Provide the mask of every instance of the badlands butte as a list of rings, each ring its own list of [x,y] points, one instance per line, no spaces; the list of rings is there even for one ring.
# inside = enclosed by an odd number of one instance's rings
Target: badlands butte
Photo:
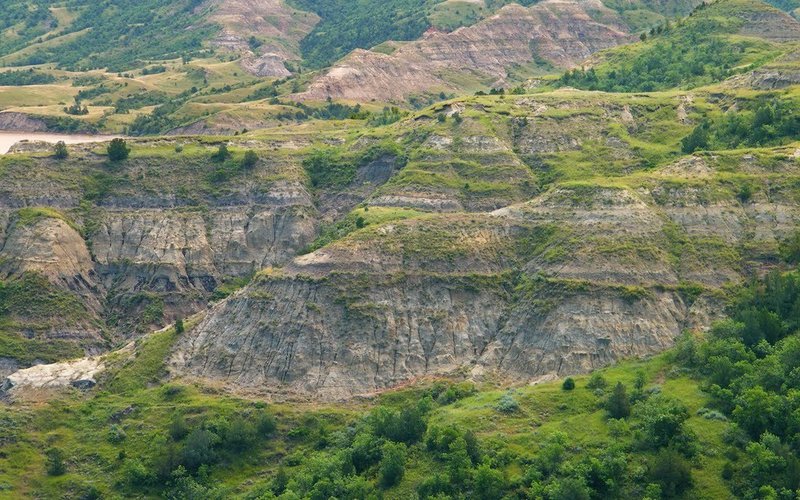
[[[22,142],[0,160],[0,370],[3,377],[30,366],[92,356],[102,360],[137,347],[153,331],[182,320],[187,326],[167,352],[168,379],[202,381],[235,390],[275,396],[346,399],[445,374],[518,383],[559,378],[666,351],[684,331],[703,331],[722,316],[732,289],[782,265],[800,220],[800,146],[796,141],[799,23],[788,14],[756,1],[722,0],[638,41],[642,21],[623,9],[593,1],[548,0],[531,6],[505,5],[471,25],[379,50],[357,49],[327,69],[313,72],[286,97],[331,109],[331,99],[391,104],[423,92],[462,93],[485,85],[479,95],[448,97],[419,109],[375,111],[372,116],[398,115],[385,125],[361,118],[276,123],[269,115],[278,97],[241,102],[207,97],[201,125],[190,120],[194,96],[167,110],[186,119],[168,136],[129,138],[130,158],[109,162],[104,144],[71,145],[68,159],[55,159],[48,144]],[[276,2],[222,3],[213,13],[224,28],[214,39],[216,46],[243,53],[237,64],[263,77],[291,77],[287,64],[318,19]],[[653,81],[630,83],[619,75],[637,72],[619,62],[670,47],[679,51],[694,45],[729,58],[712,72],[704,60],[670,86],[673,66],[641,68]],[[51,129],[48,107],[21,108],[0,113],[0,121]],[[772,110],[763,139],[726,144],[762,106]],[[487,82],[504,88],[514,74],[542,74],[589,66],[561,77],[525,77],[514,90],[488,92]],[[294,33],[280,48],[246,43],[248,36],[282,37],[276,26]],[[289,9],[268,26],[252,20],[249,9]],[[239,133],[238,113],[244,121],[267,127]],[[113,114],[105,114],[97,128],[113,132]],[[72,119],[91,125],[96,107],[88,97],[90,114]],[[668,2],[652,9],[671,15],[680,8]],[[198,129],[218,135],[185,135]],[[217,154],[226,144],[230,158]]]

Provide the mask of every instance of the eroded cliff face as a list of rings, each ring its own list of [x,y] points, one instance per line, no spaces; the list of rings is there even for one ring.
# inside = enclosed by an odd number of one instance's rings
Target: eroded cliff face
[[[450,33],[440,33],[402,46],[389,55],[358,49],[313,82],[306,91],[297,97],[304,99],[323,100],[328,98],[360,100],[403,100],[410,95],[431,92],[460,90],[459,81],[473,81],[497,86],[502,84],[511,66],[528,64],[537,59],[557,67],[571,68],[596,51],[615,46],[631,40],[624,24],[616,13],[606,8],[597,0],[546,0],[527,9],[515,4],[504,7],[493,16],[473,26],[462,28]]]
[[[234,52],[244,56],[240,63],[243,68],[254,75],[262,77],[284,77],[292,75],[284,63],[300,60],[299,41],[310,32],[319,20],[318,16],[312,13],[298,11],[288,6],[284,0],[209,0],[205,5],[211,9],[208,21],[222,25],[222,30],[212,43],[215,47]],[[258,47],[251,47],[249,41],[251,37],[256,37],[262,45]]]
[[[720,193],[715,180],[697,185],[675,185],[676,174],[688,179],[703,169],[712,177],[720,173],[718,164],[698,158],[662,168],[646,182],[631,178],[628,185],[559,185],[527,202],[486,214],[444,214],[365,229],[310,255],[298,257],[284,267],[263,272],[250,287],[213,308],[206,319],[181,341],[173,360],[175,372],[224,380],[233,388],[248,388],[269,393],[313,394],[318,397],[341,398],[380,390],[416,378],[466,370],[474,375],[492,373],[518,382],[591,370],[626,357],[654,354],[668,348],[685,328],[702,328],[721,312],[720,286],[743,280],[753,255],[746,248],[755,241],[766,254],[793,231],[800,219],[798,207],[781,188],[743,205],[731,194]],[[772,169],[744,155],[735,159],[740,166],[762,174]],[[796,162],[785,161],[781,168],[797,176]]]
[[[205,308],[212,293],[228,280],[248,277],[261,268],[285,262],[317,237],[319,213],[295,163],[271,160],[268,152],[261,151],[263,161],[246,177],[209,185],[207,178],[217,166],[202,154],[198,159],[154,156],[126,162],[125,166],[110,166],[94,157],[90,146],[75,146],[70,160],[59,162],[46,157],[10,156],[4,159],[0,203],[0,279],[10,282],[38,276],[82,305],[79,320],[59,322],[57,315],[51,316],[38,334],[68,338],[91,352],[108,341],[135,336]],[[36,318],[20,318],[21,324],[36,323]]]

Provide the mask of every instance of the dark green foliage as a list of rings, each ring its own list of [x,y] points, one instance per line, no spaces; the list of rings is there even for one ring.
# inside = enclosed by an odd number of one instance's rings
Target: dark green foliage
[[[126,140],[119,138],[114,138],[110,143],[107,148],[107,153],[110,161],[115,162],[121,161],[127,159],[130,153],[130,149],[127,145]]]
[[[412,40],[420,37],[430,25],[427,19],[426,7],[436,3],[431,0],[295,0],[291,2],[301,9],[314,12],[323,19],[306,38],[301,41],[301,50],[307,64],[315,68],[323,67],[342,57],[356,48],[369,48],[387,40]]]
[[[174,324],[176,334],[180,334],[184,333],[185,329],[183,320],[179,317],[175,322],[175,326]]]
[[[601,390],[607,388],[607,382],[603,376],[598,373],[594,373],[587,382],[586,387],[592,390]]]
[[[548,498],[555,500],[590,500],[591,494],[589,489],[582,479],[574,477],[565,477],[554,481],[549,490]]]
[[[381,114],[374,115],[366,122],[371,126],[382,126],[397,122],[405,115],[398,107],[384,107]]]
[[[742,21],[725,2],[719,2],[673,26],[669,23],[656,29],[640,43],[641,49],[634,52],[623,50],[610,62],[595,69],[575,69],[567,72],[561,77],[560,84],[586,89],[619,92],[653,91],[677,87],[694,87],[723,80],[735,72],[748,51],[763,49],[766,44],[749,40],[731,40],[724,35],[738,31]]]
[[[678,401],[659,395],[654,395],[634,405],[632,414],[639,420],[641,429],[640,440],[644,446],[655,449],[661,448],[674,443],[684,443],[686,436],[684,426],[685,421],[690,417],[687,408]]]
[[[200,0],[167,1],[163,0],[143,0],[135,2],[68,0],[65,5],[78,15],[64,32],[81,34],[60,44],[39,47],[16,62],[21,65],[39,64],[51,62],[68,69],[82,69],[107,68],[111,71],[121,71],[144,65],[146,60],[170,59],[197,53],[202,49],[202,42],[212,36],[219,28],[203,25],[200,18],[203,13],[194,11],[201,4]],[[10,40],[0,44],[0,54],[8,54],[18,49],[20,44]],[[33,38],[27,35],[20,43],[25,43]],[[47,12],[44,4],[42,12]]]
[[[114,112],[118,114],[126,114],[131,110],[140,109],[144,107],[161,105],[170,101],[170,96],[161,92],[149,90],[134,93],[121,98],[114,102]]]
[[[378,407],[371,415],[371,422],[376,435],[397,442],[412,444],[420,440],[425,433],[427,425],[423,417],[422,410],[418,407],[405,407],[400,410],[394,410],[384,407]]]
[[[342,187],[351,183],[355,178],[356,170],[356,166],[353,162],[342,157],[339,153],[329,149],[315,151],[303,160],[303,166],[308,173],[312,187]]]
[[[245,153],[241,163],[241,168],[246,170],[250,170],[255,167],[259,159],[257,153],[252,150],[247,150]]]
[[[223,143],[219,145],[219,146],[217,151],[211,155],[212,161],[219,162],[223,162],[232,156],[228,149],[227,144]]]
[[[84,115],[88,115],[89,112],[87,106],[81,106],[80,102],[76,101],[73,105],[63,108],[63,109],[66,114],[79,116]]]
[[[175,441],[179,441],[186,437],[189,433],[189,429],[183,416],[175,414],[170,422],[168,430],[170,437]]]
[[[699,150],[707,149],[709,145],[709,130],[710,124],[706,120],[703,123],[694,128],[692,132],[681,140],[682,150],[684,153],[689,154]]]
[[[575,381],[571,377],[567,377],[564,381],[562,385],[562,390],[566,391],[570,391],[575,389]]]
[[[240,416],[234,416],[221,430],[221,445],[226,449],[235,453],[240,453],[248,449],[255,443],[255,439],[257,435],[257,430],[251,421]]]
[[[218,455],[215,448],[219,441],[219,436],[210,431],[203,429],[196,429],[188,434],[185,444],[180,456],[181,464],[191,471],[197,471],[202,465],[213,464],[217,459]]]
[[[388,488],[398,483],[402,478],[404,474],[404,466],[406,458],[406,447],[401,443],[386,442],[382,449],[382,457],[379,466],[379,477],[380,483],[384,488]]]
[[[68,158],[69,152],[67,147],[64,141],[58,141],[54,147],[54,152],[53,156],[57,159],[64,159]]]
[[[658,452],[653,461],[650,471],[650,477],[653,482],[659,484],[661,488],[662,495],[667,498],[677,497],[690,488],[692,484],[692,480],[691,467],[680,453],[673,449],[669,448],[665,448]]]
[[[487,464],[483,464],[476,468],[473,479],[474,486],[473,497],[482,500],[492,500],[502,498],[507,487],[506,482],[501,471],[492,468]]]
[[[682,141],[682,148],[685,153],[691,153],[697,150],[710,149],[732,149],[744,146],[762,146],[782,143],[800,138],[800,115],[796,112],[797,104],[788,100],[777,98],[761,99],[750,101],[742,101],[739,111],[730,111],[716,120],[705,120],[700,124],[686,137]],[[745,191],[738,193],[743,202],[749,200],[749,196]],[[748,185],[744,185],[744,189],[753,189]]]
[[[0,72],[0,86],[15,86],[38,85],[42,85],[54,83],[56,79],[55,77],[47,73],[36,72],[32,69],[27,70]]]
[[[630,414],[631,410],[630,401],[624,385],[620,382],[618,382],[613,391],[609,396],[606,402],[606,409],[608,412],[610,417],[616,419],[627,418]]]
[[[64,462],[64,454],[62,450],[58,448],[49,448],[46,453],[46,470],[48,475],[53,476],[58,476],[63,475],[66,471],[66,466]]]
[[[708,379],[708,389],[714,397],[716,407],[736,424],[729,434],[731,443],[744,457],[727,464],[725,474],[736,494],[746,498],[760,497],[771,491],[778,492],[795,491],[800,484],[800,463],[797,458],[800,451],[797,433],[800,428],[800,412],[796,398],[800,383],[797,368],[800,364],[800,336],[796,333],[800,324],[800,275],[796,272],[784,273],[772,272],[759,282],[754,282],[737,297],[730,309],[732,318],[715,324],[707,339],[701,341],[688,337],[680,342],[679,360]]]
[[[128,134],[136,136],[158,134],[177,127],[180,123],[176,122],[170,115],[178,110],[181,104],[180,100],[176,101],[172,101],[161,105],[157,107],[148,115],[141,114],[137,116],[128,128]]]
[[[274,417],[270,413],[262,411],[256,415],[255,420],[255,428],[257,433],[262,437],[268,437],[275,431],[277,427],[277,423]]]
[[[797,230],[781,242],[780,251],[782,258],[788,263],[794,265],[800,264],[800,230]]]
[[[360,120],[367,119],[371,114],[367,111],[362,110],[361,105],[357,104],[353,106],[336,102],[330,100],[322,107],[314,106],[310,106],[302,102],[282,102],[275,99],[273,104],[280,104],[284,106],[296,108],[298,111],[285,111],[276,115],[279,120],[286,120],[303,121],[311,119],[326,120],[335,120],[356,119]]]

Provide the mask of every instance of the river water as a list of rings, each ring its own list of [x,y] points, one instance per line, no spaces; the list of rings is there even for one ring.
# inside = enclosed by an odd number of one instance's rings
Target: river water
[[[101,142],[111,140],[113,136],[86,135],[76,134],[63,134],[40,132],[27,132],[5,131],[0,130],[0,155],[6,154],[13,145],[18,142],[24,140],[49,142],[54,144],[59,141],[63,141],[67,144],[71,144],[93,142]]]

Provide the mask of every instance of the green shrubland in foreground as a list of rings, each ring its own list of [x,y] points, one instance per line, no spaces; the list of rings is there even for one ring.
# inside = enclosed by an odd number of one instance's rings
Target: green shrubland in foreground
[[[800,376],[800,338],[797,334],[800,306],[800,272],[774,273],[732,295],[729,318],[719,322],[704,336],[687,334],[673,351],[649,360],[628,362],[584,377],[498,391],[490,380],[478,383],[441,380],[383,394],[372,400],[341,405],[305,403],[267,403],[224,395],[213,388],[165,381],[165,359],[178,335],[173,328],[138,341],[135,355],[116,353],[109,358],[110,368],[96,389],[37,404],[29,401],[0,409],[2,453],[0,457],[0,493],[10,498],[24,496],[87,498],[126,496],[182,498],[504,498],[588,499],[598,498],[794,498],[800,483]]]

